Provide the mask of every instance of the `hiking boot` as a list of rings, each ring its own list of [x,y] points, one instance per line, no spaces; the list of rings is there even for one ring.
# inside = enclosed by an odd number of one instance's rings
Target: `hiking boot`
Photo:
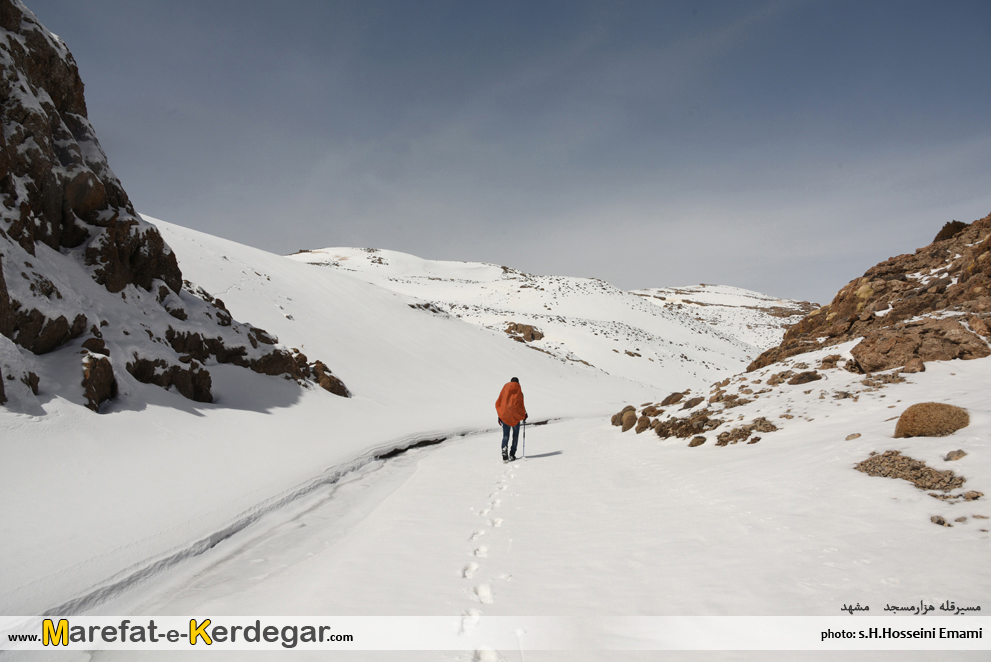
[[[509,457],[509,461],[516,461],[517,459],[515,455],[510,455]]]
[[[509,455],[507,449],[503,448],[502,451],[502,458],[504,462],[508,462],[509,460]]]

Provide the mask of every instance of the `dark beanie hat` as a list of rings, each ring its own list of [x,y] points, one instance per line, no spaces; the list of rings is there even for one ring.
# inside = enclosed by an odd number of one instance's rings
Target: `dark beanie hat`
[[[519,383],[519,379],[516,377],[512,377],[511,382]]]

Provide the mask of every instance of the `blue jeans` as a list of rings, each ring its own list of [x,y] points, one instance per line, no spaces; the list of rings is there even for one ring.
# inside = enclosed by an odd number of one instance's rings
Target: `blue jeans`
[[[520,424],[512,427],[504,423],[500,422],[503,429],[502,448],[505,452],[508,444],[510,429],[513,433],[512,444],[510,455],[515,457],[517,448],[517,444],[519,436]]]

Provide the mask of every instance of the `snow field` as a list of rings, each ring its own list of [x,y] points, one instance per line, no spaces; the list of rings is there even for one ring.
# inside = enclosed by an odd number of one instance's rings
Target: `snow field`
[[[355,395],[350,400],[231,366],[206,364],[213,376],[215,403],[193,403],[173,392],[125,378],[119,398],[94,414],[77,403],[44,392],[46,383],[79,380],[78,374],[59,369],[62,351],[78,353],[76,345],[33,359],[43,379],[38,411],[18,413],[0,408],[4,463],[0,464],[0,497],[13,507],[0,510],[0,537],[7,541],[0,570],[0,604],[6,614],[40,613],[60,607],[80,608],[122,590],[139,577],[159,572],[157,565],[180,561],[254,518],[375,455],[419,440],[496,427],[493,403],[503,383],[517,375],[524,385],[531,410],[546,418],[607,412],[625,399],[642,397],[643,387],[629,380],[566,364],[468,324],[409,308],[407,298],[357,279],[160,222],[164,238],[177,252],[184,275],[225,301],[235,317],[276,333],[282,343],[324,361]]]
[[[604,419],[578,419],[528,430],[528,459],[505,465],[498,459],[498,433],[456,439],[401,455],[339,488],[336,496],[239,548],[234,540],[217,545],[210,566],[182,582],[180,591],[147,589],[135,613],[303,613],[388,615],[461,614],[465,634],[486,616],[537,615],[589,620],[645,615],[836,615],[844,603],[860,602],[883,614],[884,605],[954,600],[959,604],[980,604],[987,594],[986,548],[990,537],[975,519],[949,530],[929,523],[929,514],[945,507],[960,515],[990,514],[980,501],[947,506],[903,481],[870,477],[851,468],[874,449],[900,448],[914,457],[935,456],[934,444],[968,447],[977,459],[986,454],[986,445],[977,444],[989,424],[985,413],[971,411],[979,428],[962,438],[893,440],[874,420],[890,411],[881,398],[834,423],[815,425],[805,422],[768,434],[756,445],[688,448],[685,442],[620,432]],[[628,659],[839,659],[838,654],[631,653]],[[953,363],[956,374],[916,374],[919,395],[929,397],[951,377],[973,377],[982,367]],[[591,650],[562,653],[527,651],[524,659],[617,660],[615,652]],[[844,659],[937,659],[933,653],[893,654],[844,652]],[[973,490],[987,474],[987,461],[958,466]],[[403,659],[472,659],[460,653],[436,653]],[[388,653],[368,653],[354,659],[399,659]],[[858,440],[844,441],[850,425],[864,432]],[[517,659],[513,651],[499,651],[497,659]],[[100,653],[94,659],[126,659]]]
[[[625,292],[598,279],[535,275],[491,264],[426,260],[396,251],[354,248],[327,248],[290,255],[290,259],[336,272],[347,273],[388,290],[410,296],[456,318],[503,336],[507,321],[536,326],[545,336],[527,345],[565,361],[622,376],[662,389],[689,382],[699,386],[733,373],[783,336],[785,320],[756,309],[771,306],[794,306],[796,302],[778,300],[755,292],[724,286],[702,286],[684,289],[696,299],[673,298],[671,289]],[[668,295],[670,302],[653,297],[658,293]]]

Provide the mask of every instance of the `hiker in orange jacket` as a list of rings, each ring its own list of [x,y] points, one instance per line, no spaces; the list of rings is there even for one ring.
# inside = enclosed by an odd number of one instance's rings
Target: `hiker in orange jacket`
[[[520,424],[528,418],[524,402],[524,397],[517,377],[513,377],[509,383],[505,384],[495,404],[500,424],[503,430],[502,447],[502,457],[504,461],[515,461]],[[512,429],[513,434],[511,451],[507,449],[510,429]]]

